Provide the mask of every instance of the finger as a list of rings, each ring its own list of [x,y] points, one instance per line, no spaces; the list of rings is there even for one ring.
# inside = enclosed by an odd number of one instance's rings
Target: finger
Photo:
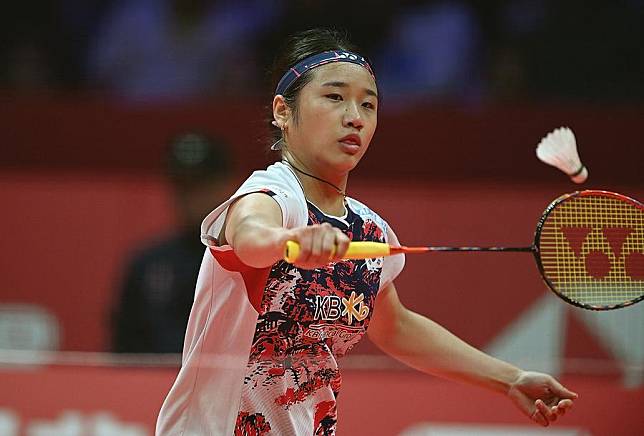
[[[555,406],[556,410],[556,413],[561,416],[565,414],[568,410],[572,408],[573,403],[572,400],[566,399],[562,400],[561,400],[557,406]]]
[[[296,264],[303,266],[308,264],[309,260],[311,256],[311,249],[313,241],[311,232],[307,231],[301,231],[298,236],[297,241],[300,247],[299,257],[296,260]]]
[[[540,425],[546,427],[549,425],[549,421],[543,416],[539,410],[535,409],[535,410],[531,416],[534,421]]]
[[[335,240],[335,251],[334,260],[341,260],[348,249],[351,241],[347,236],[338,229],[336,229]]]
[[[562,416],[566,413],[566,409],[565,408],[561,408],[557,406],[553,406],[555,407],[552,407],[552,411],[557,415],[555,416]]]
[[[558,396],[562,398],[567,398],[576,399],[578,396],[578,394],[568,389],[561,384],[555,379],[553,377],[550,381],[551,387],[551,391],[555,393]]]
[[[557,417],[556,413],[541,400],[535,400],[535,405],[540,414],[544,416],[548,421],[554,421]]]
[[[312,244],[311,261],[315,261],[320,258],[323,252],[324,248],[324,240],[326,228],[329,225],[325,223],[323,224],[312,228]]]
[[[320,252],[318,262],[321,264],[328,264],[333,257],[335,253],[336,249],[335,247],[336,229],[327,223],[322,223],[319,233],[320,243]]]
[[[560,415],[561,414],[557,413],[556,406],[552,408],[550,408],[550,415],[548,416],[547,417],[549,421],[553,422],[557,420],[557,419]]]
[[[322,255],[325,260],[331,260],[334,258],[336,251],[336,235],[335,231],[331,231],[323,233],[322,251]]]

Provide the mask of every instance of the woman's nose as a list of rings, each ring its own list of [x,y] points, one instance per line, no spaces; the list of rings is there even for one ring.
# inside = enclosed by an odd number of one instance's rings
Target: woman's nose
[[[364,122],[361,116],[357,106],[354,104],[348,104],[345,110],[344,118],[344,122],[345,126],[351,127],[355,128],[359,130],[364,126]]]

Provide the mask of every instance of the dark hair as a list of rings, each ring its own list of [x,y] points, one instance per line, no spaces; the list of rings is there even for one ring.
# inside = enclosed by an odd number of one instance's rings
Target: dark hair
[[[287,70],[308,57],[325,51],[338,50],[360,53],[358,47],[349,41],[347,33],[332,29],[324,28],[316,28],[294,34],[285,41],[273,63],[271,70],[271,96],[274,96],[274,92],[282,76]],[[293,113],[296,123],[298,118],[298,99],[301,89],[312,80],[313,70],[308,70],[294,81],[283,95],[286,103]],[[273,120],[272,106],[269,106],[270,115],[268,120],[271,130],[272,143],[281,139],[281,130],[271,124]]]

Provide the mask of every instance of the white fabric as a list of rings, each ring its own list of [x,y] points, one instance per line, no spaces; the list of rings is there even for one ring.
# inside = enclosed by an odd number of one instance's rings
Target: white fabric
[[[209,250],[224,253],[232,251],[230,246],[217,247],[212,238],[218,238],[228,207],[235,199],[252,192],[270,191],[281,209],[284,227],[290,228],[307,225],[308,219],[308,206],[301,187],[296,177],[286,165],[277,162],[264,170],[254,172],[231,198],[218,207],[205,218],[201,227],[202,241],[208,245],[200,269],[193,306],[188,323],[180,372],[161,409],[156,426],[156,435],[233,435],[242,400],[243,394],[247,366],[259,315],[250,302],[242,274],[224,269]],[[269,416],[274,426],[271,434],[279,434],[285,427],[297,434],[311,434],[314,411],[301,405],[292,406],[285,422],[283,415],[277,419]],[[360,216],[369,216],[384,232],[386,241],[394,245],[398,244],[397,238],[386,222],[360,202],[347,198],[347,206]],[[396,255],[381,260],[380,289],[392,282],[404,266],[404,255]],[[323,400],[336,401],[331,390],[319,394]]]

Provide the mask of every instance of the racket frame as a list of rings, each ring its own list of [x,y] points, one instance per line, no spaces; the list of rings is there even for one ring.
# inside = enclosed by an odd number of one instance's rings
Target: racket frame
[[[570,298],[557,290],[557,288],[546,274],[541,258],[540,238],[543,228],[547,219],[554,210],[562,203],[575,197],[596,196],[602,196],[611,198],[615,198],[621,201],[627,202],[644,211],[644,204],[630,197],[612,192],[601,190],[584,190],[565,194],[552,201],[546,208],[538,222],[535,230],[534,239],[531,249],[541,276],[544,282],[553,293],[566,302],[574,306],[584,309],[598,311],[612,310],[622,308],[636,304],[644,299],[644,293],[634,299],[617,304],[609,305],[599,305],[585,304]]]

